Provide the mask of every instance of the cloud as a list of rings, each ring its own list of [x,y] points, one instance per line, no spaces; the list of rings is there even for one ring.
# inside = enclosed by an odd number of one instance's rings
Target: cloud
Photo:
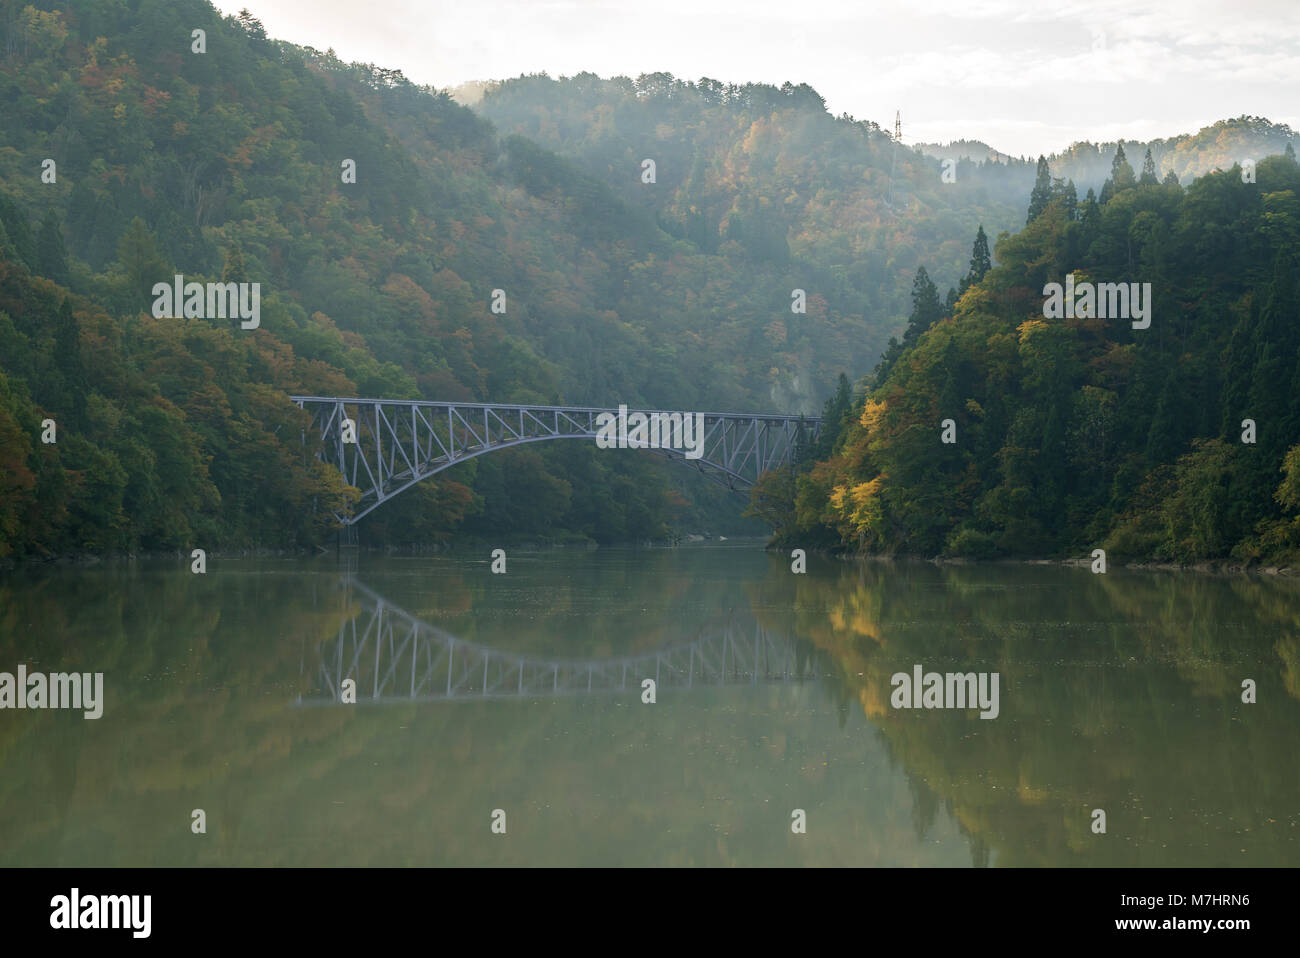
[[[1292,0],[1253,0],[1247,12],[1237,0],[1184,0],[1178,4],[1098,0],[1064,0],[1027,4],[1020,0],[928,0],[922,5],[864,4],[859,0],[760,0],[708,4],[695,0],[662,0],[640,7],[613,0],[368,0],[360,16],[351,0],[259,0],[258,13],[271,35],[320,48],[334,47],[339,56],[401,69],[412,80],[447,88],[471,79],[505,78],[544,70],[554,76],[590,71],[607,76],[662,71],[686,78],[709,76],[732,82],[807,82],[823,95],[832,114],[846,112],[891,126],[895,108],[903,111],[905,141],[948,126],[944,140],[967,135],[1014,153],[1052,152],[1075,140],[1112,137],[1116,129],[1141,126],[1141,138],[1189,131],[1241,111],[1277,119],[1295,114],[1289,93],[1300,79],[1300,4]],[[222,9],[234,13],[247,0],[233,0]]]

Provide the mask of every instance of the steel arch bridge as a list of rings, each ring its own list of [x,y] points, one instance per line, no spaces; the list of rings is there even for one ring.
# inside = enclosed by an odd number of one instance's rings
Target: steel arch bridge
[[[615,658],[568,659],[521,655],[465,640],[411,615],[349,576],[342,584],[348,598],[360,600],[358,613],[340,624],[338,637],[321,646],[313,662],[310,690],[295,701],[299,706],[340,704],[343,680],[355,681],[356,705],[462,701],[516,697],[550,697],[593,694],[640,693],[643,679],[654,678],[657,690],[820,681],[818,653],[808,644],[760,626],[755,620],[734,614],[702,628],[693,641],[657,651]]]
[[[291,401],[312,414],[310,433],[324,444],[317,457],[337,467],[348,483],[362,491],[353,514],[336,518],[345,526],[350,525],[413,485],[460,462],[495,450],[560,438],[596,439],[598,417],[605,413],[618,417],[619,408],[464,403],[307,396],[290,396]],[[704,475],[735,491],[753,485],[764,472],[795,460],[801,443],[812,443],[821,433],[820,417],[703,413],[703,456],[689,460],[681,450],[662,448],[649,450],[696,467]],[[649,416],[696,415],[655,410],[624,410]],[[350,422],[354,442],[345,442],[345,427]]]

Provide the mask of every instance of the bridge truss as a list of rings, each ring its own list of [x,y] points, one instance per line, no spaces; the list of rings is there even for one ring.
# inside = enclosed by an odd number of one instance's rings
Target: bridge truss
[[[495,450],[563,437],[595,441],[600,414],[618,415],[619,410],[605,408],[433,402],[309,396],[291,396],[296,405],[312,413],[310,433],[324,444],[319,457],[338,468],[348,483],[362,491],[352,515],[337,517],[344,526],[353,524],[380,505],[424,479],[467,459]],[[676,449],[649,450],[692,466],[711,479],[737,491],[752,486],[765,471],[793,462],[802,447],[815,441],[823,423],[817,418],[788,416],[703,413],[703,455],[692,460]],[[629,410],[649,415],[672,415],[656,410]]]

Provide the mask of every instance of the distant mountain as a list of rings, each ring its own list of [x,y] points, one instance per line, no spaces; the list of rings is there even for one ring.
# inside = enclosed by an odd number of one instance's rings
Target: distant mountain
[[[994,161],[1004,163],[1017,158],[1001,152],[987,144],[977,140],[957,140],[947,144],[918,143],[912,147],[926,155],[940,159],[969,160],[979,163]]]
[[[1046,156],[1052,175],[1065,180],[1073,180],[1080,195],[1090,188],[1098,191],[1110,173],[1111,162],[1121,144],[1131,163],[1140,169],[1147,150],[1151,151],[1157,177],[1162,179],[1172,171],[1185,186],[1194,179],[1216,170],[1229,170],[1235,165],[1282,153],[1288,144],[1300,147],[1300,137],[1287,124],[1276,124],[1264,118],[1243,116],[1219,121],[1195,133],[1148,141],[1125,140],[1095,144],[1087,141],[1075,142],[1068,149]],[[946,144],[917,144],[914,149],[938,159],[967,160],[977,164],[988,162],[1008,164],[1020,174],[1009,181],[1017,189],[1031,189],[1035,176],[1035,158],[1027,159],[1010,157],[979,141],[961,140]]]
[[[464,106],[471,107],[477,105],[482,99],[486,92],[497,85],[497,81],[469,81],[444,91],[454,100]]]
[[[1123,140],[1118,143],[1076,143],[1062,153],[1047,157],[1054,175],[1073,179],[1081,193],[1088,188],[1098,189],[1110,173],[1110,166],[1118,145],[1123,145],[1126,155],[1136,169],[1140,169],[1146,150],[1150,149],[1158,178],[1162,179],[1172,171],[1185,186],[1196,178],[1216,170],[1227,170],[1248,160],[1256,162],[1265,157],[1283,153],[1288,145],[1300,146],[1296,133],[1284,124],[1275,124],[1264,118],[1243,116],[1219,121],[1196,132],[1147,142]]]
[[[800,263],[810,270],[827,272],[867,319],[870,339],[902,332],[916,267],[924,265],[942,292],[966,275],[975,228],[982,223],[989,237],[1022,227],[1037,174],[1036,158],[1012,157],[977,139],[903,147],[876,123],[831,116],[816,91],[805,85],[728,84],[708,78],[688,82],[663,73],[607,78],[584,73],[555,79],[544,74],[470,85],[459,95],[503,131],[527,136],[597,177],[630,207],[644,210],[665,231],[709,253],[734,240],[755,257]],[[1123,142],[1130,161],[1139,171],[1149,145],[1159,178],[1172,171],[1182,182],[1237,161],[1280,153],[1296,135],[1287,127],[1255,117],[1219,122],[1197,133],[1144,143]],[[1118,145],[1080,142],[1048,159],[1051,176],[1074,183],[1079,197],[1102,188]],[[642,182],[642,163],[653,159],[655,184]]]
[[[990,236],[1022,225],[1030,186],[1018,179],[1013,189],[991,189],[1003,170],[944,183],[940,163],[900,144],[876,123],[829,115],[821,97],[807,85],[728,84],[715,80],[684,81],[663,73],[607,78],[584,72],[573,77],[523,76],[488,87],[474,109],[503,131],[529,137],[596,176],[625,203],[652,216],[662,229],[706,252],[725,251],[732,242],[752,258],[790,264],[791,274],[806,277],[797,285],[845,297],[864,318],[863,341],[875,348],[903,329],[913,275],[922,264],[941,285],[956,285],[968,268],[972,241],[981,222]],[[643,183],[643,163],[654,161],[655,183]]]

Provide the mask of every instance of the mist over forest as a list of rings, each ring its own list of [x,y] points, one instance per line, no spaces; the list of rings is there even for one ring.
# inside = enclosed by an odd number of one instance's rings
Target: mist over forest
[[[1011,157],[982,142],[906,145],[894,137],[894,117],[832,116],[819,93],[796,78],[781,86],[674,77],[522,76],[450,91],[415,85],[392,65],[356,64],[270,35],[253,13],[225,17],[202,0],[9,3],[0,4],[0,560],[209,547],[307,549],[330,543],[356,492],[317,457],[291,394],[825,415],[825,432],[797,465],[768,475],[751,503],[648,455],[607,455],[585,442],[543,443],[480,457],[422,482],[361,523],[370,545],[426,545],[475,538],[602,543],[660,541],[698,530],[755,534],[826,549],[979,557],[1072,554],[1106,542],[1121,556],[1179,561],[1281,561],[1296,549],[1300,495],[1300,351],[1295,263],[1300,216],[1293,130],[1247,115],[1153,142],[1074,143],[1047,157]],[[1152,283],[1154,317],[1148,330],[1093,317],[1044,321],[1042,288],[1070,274],[1100,282]],[[186,281],[261,284],[260,326],[156,315],[152,286],[180,274]],[[952,419],[961,442],[939,443],[940,422]],[[204,56],[191,52],[193,29],[206,30]],[[1245,418],[1257,423],[1257,442],[1241,442]],[[57,443],[41,441],[48,419],[58,423]]]

